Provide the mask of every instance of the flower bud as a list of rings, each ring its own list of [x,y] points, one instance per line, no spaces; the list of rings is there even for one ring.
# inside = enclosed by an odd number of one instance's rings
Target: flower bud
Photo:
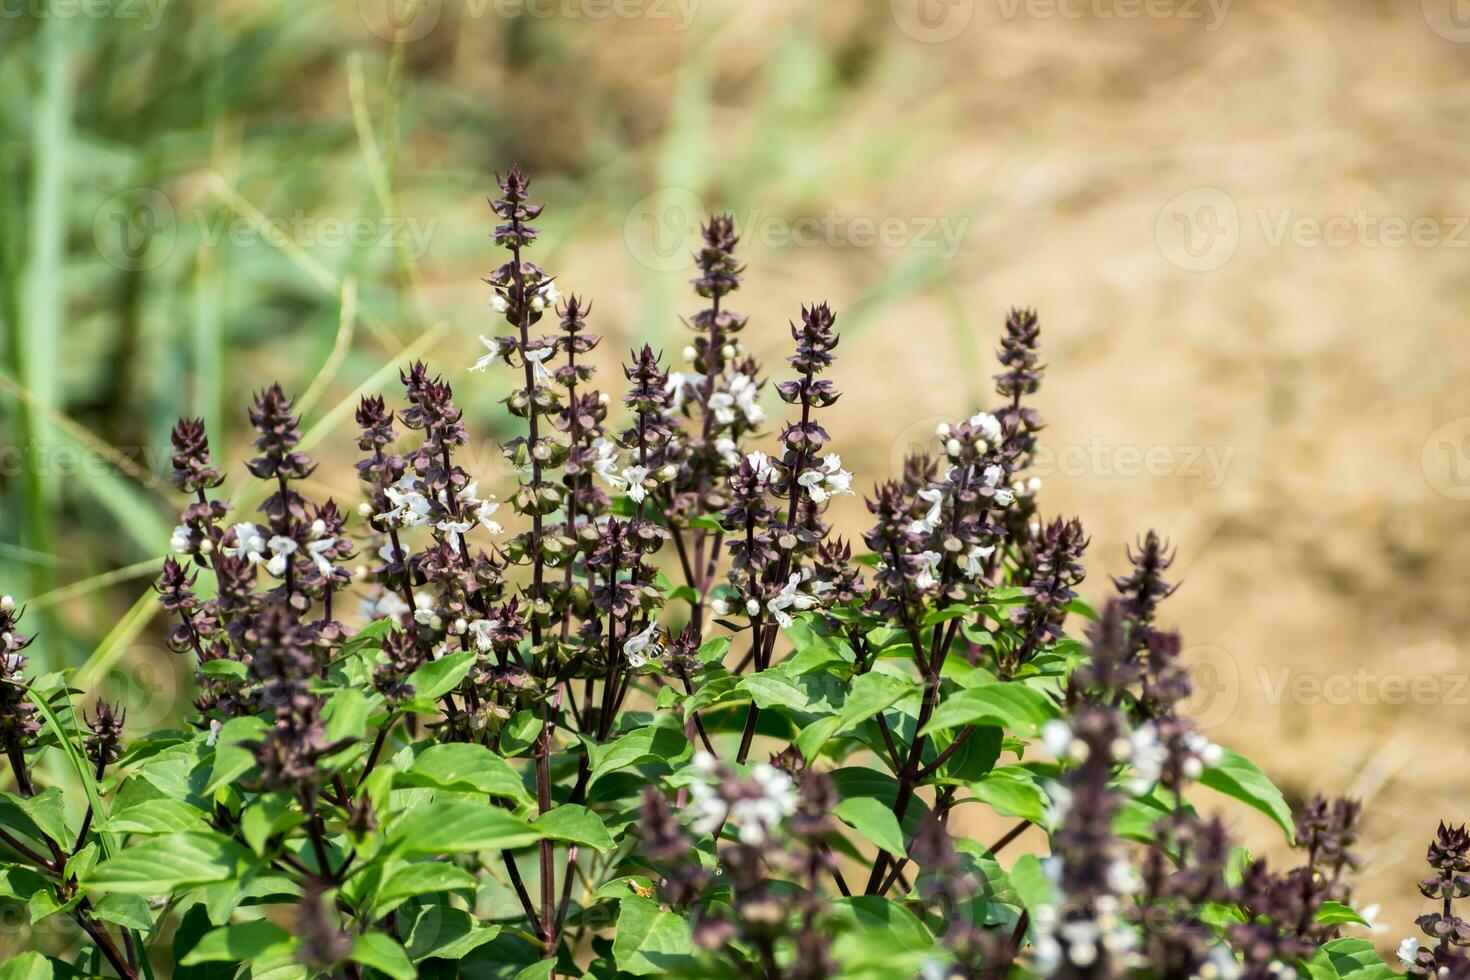
[[[0,613],[8,614],[13,612],[15,608],[15,602],[12,596],[8,595],[0,596]]]

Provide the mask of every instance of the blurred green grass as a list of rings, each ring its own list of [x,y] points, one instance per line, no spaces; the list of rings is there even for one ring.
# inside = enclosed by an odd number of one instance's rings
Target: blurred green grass
[[[538,261],[558,273],[566,253],[621,239],[630,206],[658,188],[682,188],[735,213],[802,214],[838,189],[901,179],[943,133],[943,99],[905,121],[905,140],[847,123],[873,91],[893,86],[886,13],[867,9],[832,29],[815,8],[767,11],[753,52],[748,6],[705,2],[683,32],[664,24],[591,22],[450,8],[429,37],[396,45],[371,34],[352,5],[169,1],[154,22],[119,15],[68,18],[44,3],[3,25],[0,83],[13,97],[0,106],[0,322],[0,444],[12,450],[0,479],[0,592],[37,600],[40,665],[101,667],[122,657],[153,624],[147,585],[180,506],[167,482],[167,432],[178,415],[203,415],[220,455],[233,463],[243,454],[243,405],[251,391],[275,379],[308,397],[306,425],[321,436],[350,419],[349,394],[369,380],[391,385],[405,348],[454,337],[448,368],[471,358],[481,313],[475,279],[499,261],[489,244],[490,216],[481,203],[497,168],[516,160],[531,168],[548,207]],[[614,269],[567,269],[579,291],[623,293],[611,354],[639,339],[679,349],[679,315],[690,307],[686,275],[648,270],[623,248],[611,252]],[[942,284],[946,271],[933,252],[918,252],[866,273],[844,321],[850,344],[876,310]],[[493,440],[505,431],[493,384],[461,395],[479,431]],[[349,442],[336,452],[324,441],[326,485],[350,492]],[[357,219],[397,235],[339,243],[324,231]],[[271,220],[287,223],[283,241],[259,232]],[[356,312],[342,318],[347,283]]]

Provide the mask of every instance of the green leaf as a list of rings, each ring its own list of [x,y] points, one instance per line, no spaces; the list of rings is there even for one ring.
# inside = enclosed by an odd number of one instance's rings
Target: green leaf
[[[408,680],[413,687],[415,699],[434,701],[457,687],[473,665],[476,655],[474,650],[466,650],[429,662],[414,672]]]
[[[385,933],[369,932],[358,936],[351,955],[352,960],[385,974],[395,980],[416,980],[417,973],[408,955],[402,946]]]
[[[1316,914],[1316,921],[1327,924],[1337,925],[1346,924],[1365,926],[1370,925],[1357,912],[1347,905],[1334,901],[1324,901]]]
[[[207,933],[179,963],[185,966],[209,962],[223,962],[242,963],[290,953],[295,948],[297,941],[287,930],[273,923],[263,920],[224,926]]]
[[[984,685],[949,694],[934,712],[922,734],[928,734],[974,724],[999,725],[1012,734],[1033,737],[1044,723],[1058,716],[1057,709],[1043,694],[1023,684],[1010,682]]]
[[[783,678],[767,673],[758,673],[743,677],[737,684],[737,689],[748,693],[753,701],[763,710],[779,707],[783,707],[798,711],[807,710],[808,700],[804,692]]]
[[[241,832],[247,844],[258,854],[264,855],[269,838],[304,823],[306,818],[296,806],[296,802],[289,792],[261,793],[245,808],[240,818]]]
[[[892,809],[873,797],[855,797],[843,800],[834,808],[835,815],[884,851],[895,856],[903,856],[906,851],[901,830]]]
[[[921,975],[924,962],[944,958],[933,936],[913,912],[903,906],[901,902],[878,896],[857,896],[833,900],[832,916],[845,925],[832,946],[832,953],[840,965],[840,976],[864,980],[886,980],[893,977],[915,977]]]
[[[656,722],[628,733],[604,745],[594,745],[589,749],[592,759],[592,770],[589,787],[608,773],[623,770],[647,762],[660,762],[672,765],[682,760],[692,750],[689,741],[672,716],[661,716]]]
[[[0,980],[52,980],[54,974],[51,961],[42,954],[35,952],[28,952],[14,955],[0,965]]]
[[[601,817],[583,805],[564,804],[538,817],[532,824],[545,837],[589,846],[601,853],[605,853],[613,848],[614,842]]]
[[[965,604],[953,604],[940,609],[933,610],[926,614],[921,621],[922,626],[931,626],[969,615],[975,612],[973,608]]]
[[[655,901],[634,897],[620,900],[617,927],[613,945],[614,960],[621,971],[640,976],[661,973],[677,973],[677,961],[693,952],[689,924],[683,917],[664,910]]]
[[[537,712],[529,709],[523,709],[516,712],[503,727],[500,736],[499,749],[505,756],[516,756],[525,752],[535,744],[541,735],[544,725],[544,721]]]
[[[248,674],[247,665],[242,660],[222,659],[217,659],[203,662],[198,665],[199,673],[207,677],[240,681],[246,681]]]
[[[1029,771],[1018,767],[1003,767],[992,771],[979,780],[970,784],[970,789],[975,798],[987,804],[1000,816],[1018,817],[1040,825],[1047,803],[1046,796]]]
[[[493,849],[511,849],[532,844],[542,838],[540,833],[518,818],[485,802],[458,800],[440,800],[405,814],[394,822],[388,844],[404,857],[433,856]]]
[[[167,798],[159,798],[130,806],[115,813],[106,821],[98,826],[98,831],[148,835],[195,832],[206,833],[211,829],[204,813],[196,808],[182,802]]]
[[[210,779],[202,794],[209,797],[220,788],[234,782],[256,766],[254,754],[244,744],[260,739],[268,727],[264,720],[254,716],[230,719],[223,724],[216,741],[213,767]]]
[[[167,895],[178,888],[234,879],[251,860],[250,852],[237,843],[215,833],[183,833],[151,837],[138,844],[128,846],[116,856],[98,865],[83,880],[87,889],[150,896]]]
[[[516,771],[505,761],[488,748],[478,743],[446,743],[432,746],[420,752],[409,770],[394,777],[394,785],[400,787],[426,786],[439,789],[466,792],[475,792],[529,804],[534,801]]]
[[[727,654],[733,642],[733,638],[728,636],[720,636],[704,641],[699,648],[696,655],[698,660],[706,665],[722,661]]]
[[[794,654],[783,666],[791,670],[794,675],[809,672],[833,663],[849,662],[853,659],[850,651],[835,638],[828,634],[826,624],[820,616],[814,613],[806,613],[799,616],[783,631],[794,647]]]
[[[502,932],[499,926],[484,926],[466,911],[443,904],[427,905],[419,914],[408,935],[406,945],[408,956],[415,963],[432,958],[458,961],[477,948],[495,939]]]
[[[21,902],[28,901],[35,892],[42,890],[46,887],[46,880],[37,872],[27,867],[15,865],[0,868],[0,897],[16,899]]]
[[[97,919],[119,925],[125,928],[147,931],[152,929],[154,922],[147,900],[139,896],[122,894],[110,894],[103,897],[94,904],[92,915]]]
[[[919,689],[919,681],[882,672],[867,672],[854,679],[841,709],[837,731],[845,731],[885,710],[907,694]]]
[[[1219,763],[1205,768],[1199,779],[1201,784],[1247,804],[1272,818],[1284,831],[1289,841],[1294,839],[1294,825],[1291,812],[1280,791],[1256,764],[1229,749],[1221,748],[1222,755]]]
[[[1050,880],[1043,869],[1040,858],[1033,854],[1026,854],[1017,859],[1010,872],[1009,878],[1021,901],[1027,909],[1056,905],[1058,897],[1056,887]]]
[[[1315,980],[1386,980],[1400,975],[1388,966],[1379,958],[1370,941],[1356,938],[1340,938],[1323,944],[1307,965],[1308,974]]]
[[[51,729],[83,788],[90,806],[98,819],[104,819],[109,815],[109,810],[101,795],[93,769],[77,747],[81,737],[76,728],[76,715],[71,716],[72,730],[69,735],[57,715],[35,684],[26,690],[27,695],[45,720],[47,726]],[[110,853],[110,848],[104,840],[103,845],[105,852]]]
[[[64,814],[64,803],[60,788],[52,786],[30,797],[7,795],[37,827],[45,836],[61,845],[68,850],[72,842],[72,836],[67,829]]]
[[[441,892],[466,891],[473,894],[477,888],[477,879],[465,870],[451,864],[441,862],[410,863],[397,867],[379,887],[373,906],[373,914],[375,918],[383,916],[411,898]]]
[[[324,705],[322,713],[327,726],[327,739],[331,744],[346,740],[359,741],[366,735],[367,722],[374,706],[363,692],[350,688],[334,692]]]
[[[840,727],[840,719],[836,716],[827,716],[810,723],[802,730],[795,743],[804,758],[809,762],[815,759]]]

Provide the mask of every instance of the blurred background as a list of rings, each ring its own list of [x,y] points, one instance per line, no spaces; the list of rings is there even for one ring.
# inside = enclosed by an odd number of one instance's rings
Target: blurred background
[[[1132,537],[1152,526],[1176,544],[1181,588],[1164,611],[1200,668],[1194,712],[1209,734],[1257,759],[1298,804],[1316,790],[1367,799],[1361,903],[1382,902],[1386,947],[1412,932],[1423,847],[1438,817],[1464,820],[1470,770],[1461,763],[1470,724],[1470,345],[1464,340],[1470,297],[1470,7],[1459,0],[875,0],[824,4],[755,0],[12,0],[0,6],[0,592],[29,600],[40,666],[80,668],[78,683],[126,700],[131,725],[159,724],[187,701],[186,669],[166,651],[149,589],[180,503],[167,483],[167,431],[179,414],[202,415],[225,459],[242,459],[248,394],[275,379],[301,395],[317,493],[355,502],[351,409],[360,391],[396,391],[396,366],[421,355],[448,375],[478,439],[471,456],[487,485],[503,486],[504,376],[467,374],[492,326],[480,277],[501,261],[488,239],[494,171],[521,162],[547,208],[535,260],[594,303],[605,385],[620,354],[646,340],[679,359],[698,221],[711,209],[732,211],[745,238],[747,337],[775,374],[801,302],[829,299],[845,335],[834,377],[847,395],[826,417],[838,449],[863,486],[888,476],[937,424],[990,403],[994,345],[1009,305],[1038,306],[1049,370],[1038,403],[1049,423],[1042,509],[1081,517],[1092,535],[1087,597],[1105,599]],[[841,498],[834,514],[843,533],[861,532],[862,497]],[[1273,830],[1231,810],[1242,838],[1268,851]]]

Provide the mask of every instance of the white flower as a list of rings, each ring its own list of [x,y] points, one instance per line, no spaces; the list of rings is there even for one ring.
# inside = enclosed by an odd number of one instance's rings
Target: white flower
[[[640,503],[646,498],[647,490],[644,483],[650,472],[645,466],[634,465],[624,468],[622,480],[627,487],[628,498],[636,503]]]
[[[729,602],[721,598],[714,598],[710,604],[711,610],[715,616],[728,616],[731,612],[731,606]]]
[[[920,564],[920,570],[914,581],[915,587],[921,589],[927,589],[938,583],[934,575],[943,557],[939,552],[927,550],[916,556]]]
[[[691,394],[695,392],[703,383],[706,375],[691,371],[687,372],[671,371],[665,385],[665,392],[672,394],[671,409],[677,411],[681,409]],[[692,352],[692,348],[688,348],[685,353]]]
[[[702,835],[713,832],[724,824],[728,814],[728,808],[725,802],[709,784],[702,782],[690,783],[690,809],[694,817],[691,828],[696,834]]]
[[[422,601],[422,597],[416,594],[415,598],[417,607],[413,615],[415,622],[429,627],[436,630],[442,627],[442,619],[427,602]]]
[[[236,543],[233,547],[225,546],[224,553],[231,557],[244,558],[253,564],[258,564],[264,560],[267,544],[264,534],[254,523],[243,522],[232,525]]]
[[[552,381],[552,374],[546,367],[544,362],[555,354],[555,345],[525,351],[524,358],[532,367],[533,383],[538,384]]]
[[[1141,881],[1128,862],[1121,859],[1114,859],[1108,866],[1106,875],[1109,887],[1117,894],[1131,894],[1141,886]]]
[[[996,490],[993,498],[997,504],[1003,507],[1008,506],[1013,502],[1015,496],[1014,491],[1006,488]]]
[[[1048,976],[1056,972],[1060,966],[1062,953],[1061,948],[1054,938],[1048,935],[1041,935],[1036,938],[1033,949],[1033,964],[1039,975]]]
[[[651,647],[655,653],[659,647],[656,642],[657,622],[650,622],[643,630],[627,638],[623,646],[623,651],[629,665],[633,669],[638,669],[644,666],[648,661]]]
[[[802,573],[792,573],[787,583],[778,594],[766,603],[766,608],[773,616],[781,628],[789,628],[795,620],[785,611],[791,607],[802,612],[818,604],[819,600],[816,596],[801,594],[797,590],[803,580]]]
[[[415,489],[418,480],[411,474],[405,474],[397,484],[384,488],[384,494],[392,505],[389,510],[376,515],[377,519],[406,526],[417,526],[427,522],[431,506],[429,500]]]
[[[754,379],[742,373],[737,372],[730,377],[728,390],[711,396],[709,406],[715,416],[717,422],[723,425],[729,425],[737,420],[737,413],[750,425],[760,425],[765,419],[765,413],[757,401],[759,390]]]
[[[508,302],[505,296],[498,291],[494,291],[489,300],[490,306],[498,313],[505,313],[508,309]]]
[[[489,652],[492,648],[492,632],[500,626],[499,620],[491,620],[478,619],[470,621],[467,625],[467,633],[472,639],[477,650],[481,652]]]
[[[715,449],[727,466],[733,469],[738,467],[740,458],[735,441],[727,437],[722,437],[716,440]]]
[[[408,614],[410,606],[395,592],[387,591],[375,600],[365,597],[360,600],[360,613],[365,620],[375,621],[385,618],[391,618],[398,621]]]
[[[267,544],[273,555],[265,566],[267,573],[278,578],[284,577],[289,564],[290,556],[298,550],[297,542],[290,538],[279,535],[275,535],[270,538]]]
[[[928,488],[917,491],[918,498],[929,503],[930,507],[923,517],[911,523],[909,529],[910,533],[925,534],[932,532],[940,523],[944,496],[943,491],[937,488]]]
[[[919,976],[921,980],[945,980],[949,975],[948,965],[944,961],[934,957],[928,957],[921,963]]]
[[[1073,799],[1073,795],[1067,787],[1058,782],[1051,782],[1046,785],[1045,789],[1048,799],[1048,804],[1045,808],[1044,815],[1044,824],[1049,828],[1054,828],[1060,825],[1070,811]]]
[[[1156,728],[1150,723],[1145,723],[1133,731],[1129,739],[1128,758],[1137,774],[1132,784],[1134,791],[1139,793],[1146,792],[1151,785],[1158,780],[1168,755],[1167,746],[1158,739]]]
[[[1403,940],[1397,949],[1397,957],[1406,965],[1414,965],[1420,944],[1418,937],[1408,937]]]
[[[712,394],[708,402],[709,408],[718,424],[727,426],[735,422],[735,415],[733,409],[734,403],[734,397],[727,392],[721,391]]]
[[[799,800],[791,778],[785,773],[766,763],[752,767],[751,777],[761,790],[761,796],[739,798],[729,807],[730,815],[740,825],[738,836],[743,843],[754,846],[764,843],[785,817],[795,812]]]
[[[502,526],[492,518],[501,505],[493,497],[479,502],[474,512],[475,519],[492,535],[497,535],[503,532]]]
[[[995,545],[973,545],[966,554],[965,561],[961,568],[962,573],[969,579],[977,579],[984,573],[984,560],[990,557],[995,551]]]
[[[1377,918],[1381,906],[1375,903],[1358,910],[1359,917],[1363,919],[1366,927],[1369,931],[1376,934],[1388,930],[1387,924],[1379,922]]]
[[[1232,951],[1225,944],[1214,946],[1210,953],[1209,962],[1202,972],[1203,976],[1212,977],[1212,980],[1234,980],[1241,972],[1240,965]]]
[[[193,531],[187,525],[181,524],[174,528],[170,541],[170,548],[172,552],[179,554],[190,554],[192,547]]]
[[[618,458],[618,449],[615,443],[604,437],[598,437],[591,445],[595,455],[592,461],[592,469],[597,476],[614,489],[623,489],[626,484],[621,476],[616,473]]]
[[[490,352],[481,356],[469,370],[473,372],[481,372],[494,363],[498,354],[498,346],[496,342],[480,334],[479,340]],[[495,306],[497,299],[500,303],[497,312],[505,312],[505,299],[497,293],[492,297],[491,304]]]
[[[470,531],[474,525],[469,521],[447,519],[436,522],[435,527],[445,538],[450,547],[454,549],[459,549],[462,536]]]
[[[834,495],[843,493],[851,494],[852,473],[841,469],[841,457],[835,453],[828,453],[822,460],[820,466],[804,471],[798,478],[797,482],[807,488],[808,494],[814,503],[821,504]]]
[[[553,306],[561,297],[553,279],[547,278],[540,283],[535,294],[532,298],[530,305],[533,309],[538,311]]]
[[[758,479],[767,479],[773,472],[774,465],[768,454],[760,451],[752,451],[746,455],[745,460],[749,463]]]
[[[986,439],[992,442],[998,441],[1001,435],[1001,426],[999,420],[992,415],[984,412],[980,412],[968,419],[970,426],[980,430]]]
[[[1073,739],[1073,733],[1066,721],[1059,719],[1050,720],[1042,727],[1041,734],[1043,744],[1049,753],[1054,757],[1060,759],[1066,755]]]
[[[306,548],[308,557],[314,564],[321,575],[325,577],[332,577],[337,569],[326,554],[338,544],[338,539],[334,537],[326,537],[309,541]]]

